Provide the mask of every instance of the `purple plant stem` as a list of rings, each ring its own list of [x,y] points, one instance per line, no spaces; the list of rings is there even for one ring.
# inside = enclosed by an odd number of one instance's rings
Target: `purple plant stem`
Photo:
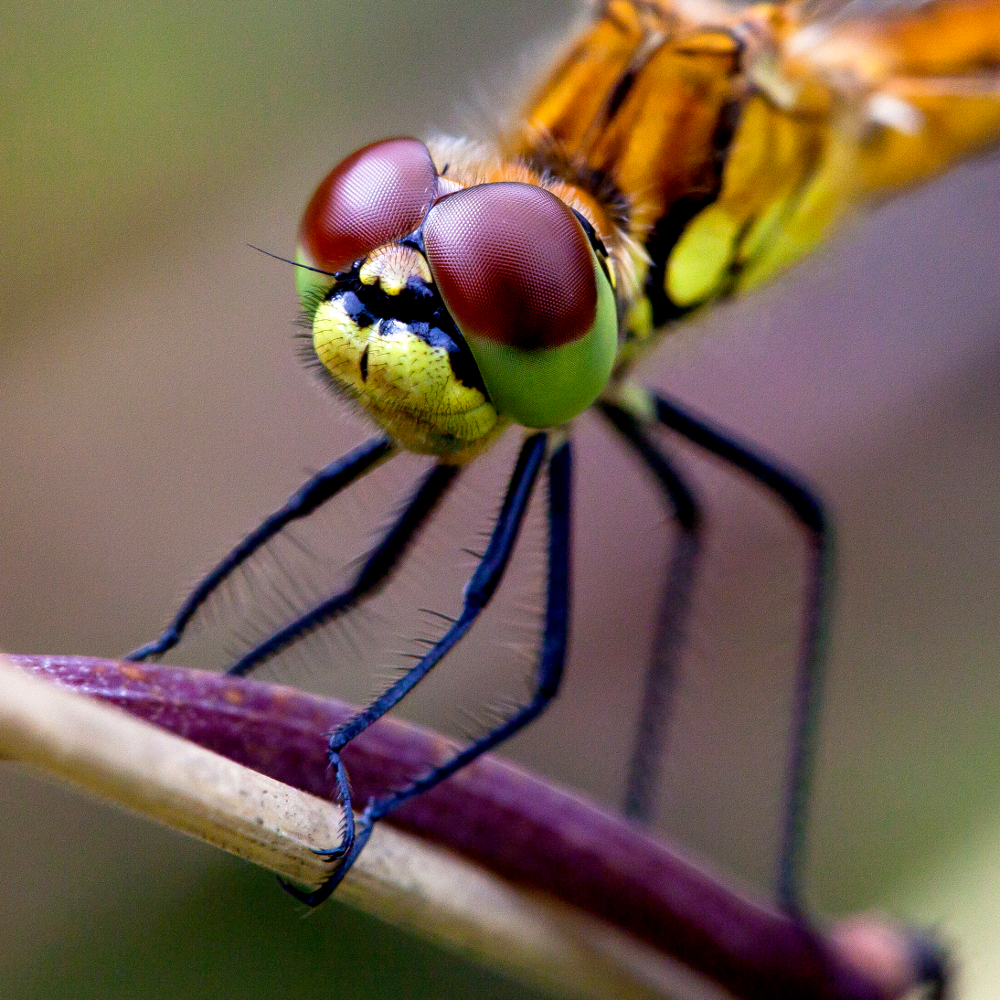
[[[890,1000],[891,995],[845,962],[817,931],[752,901],[706,875],[634,825],[493,757],[484,756],[434,789],[400,807],[388,819],[394,826],[455,850],[506,879],[549,893],[634,935],[745,999]],[[60,685],[122,707],[130,713],[294,787],[328,799],[333,791],[326,767],[326,734],[352,714],[352,706],[284,687],[194,670],[80,657],[15,656],[14,663]],[[359,810],[370,797],[423,773],[454,748],[448,740],[421,727],[385,718],[354,740],[343,753]]]

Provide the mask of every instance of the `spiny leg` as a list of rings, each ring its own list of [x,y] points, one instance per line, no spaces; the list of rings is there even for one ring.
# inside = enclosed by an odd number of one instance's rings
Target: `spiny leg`
[[[125,660],[140,661],[163,654],[178,643],[191,619],[217,588],[243,563],[290,522],[308,515],[347,486],[394,453],[395,445],[385,436],[377,436],[328,465],[299,488],[280,509],[273,513],[241,542],[203,579],[182,604],[172,621],[158,638],[128,654]]]
[[[722,430],[692,416],[666,398],[650,391],[648,397],[655,420],[748,474],[782,502],[805,531],[808,544],[808,579],[798,661],[791,746],[787,772],[784,817],[778,867],[777,899],[786,912],[796,915],[802,912],[800,889],[806,813],[811,782],[815,734],[817,728],[832,561],[832,541],[820,501],[808,488],[776,463],[761,456]]]
[[[624,807],[625,815],[645,823],[651,820],[653,796],[658,786],[681,653],[685,642],[694,576],[701,549],[701,513],[695,496],[668,460],[644,432],[638,420],[626,410],[612,404],[602,403],[598,405],[604,416],[653,473],[670,506],[680,534],[670,556],[661,598],[652,655],[647,673],[640,716],[629,766]]]
[[[570,455],[568,442],[558,446],[550,460],[550,522],[548,598],[538,688],[530,703],[508,720],[458,754],[402,790],[368,802],[352,844],[345,840],[330,856],[338,857],[347,852],[341,865],[319,889],[307,893],[286,884],[288,891],[305,904],[315,907],[328,898],[345,875],[370,837],[374,822],[411,797],[425,791],[507,737],[536,716],[556,691],[564,660],[568,622],[568,571]],[[329,763],[338,776],[344,772],[340,753],[349,742],[398,703],[423,678],[464,635],[494,595],[510,559],[545,453],[548,435],[541,433],[530,436],[522,447],[497,520],[481,562],[467,584],[462,612],[449,629],[425,656],[369,706],[331,734],[329,742]],[[343,802],[346,813],[352,809],[349,794]]]
[[[572,466],[571,446],[568,439],[556,447],[549,461],[549,506],[548,575],[544,627],[534,690],[527,704],[518,707],[510,717],[410,785],[369,803],[365,813],[369,823],[381,819],[407,800],[430,789],[486,752],[501,744],[540,715],[558,692],[566,656],[569,626]]]
[[[786,912],[801,919],[803,915],[798,882],[802,858],[802,842],[822,676],[825,614],[829,596],[832,541],[819,500],[802,484],[775,463],[761,457],[724,432],[692,416],[670,400],[630,384],[620,395],[621,406],[644,424],[654,420],[684,435],[687,439],[737,466],[774,494],[787,506],[807,534],[810,545],[810,576],[800,649],[795,706],[795,725],[788,768],[784,827],[779,861],[778,898]],[[944,1000],[950,976],[948,954],[937,939],[916,928],[907,933],[916,981],[928,986],[928,1000]]]
[[[353,582],[344,590],[330,596],[271,635],[228,668],[227,673],[236,676],[243,676],[312,631],[346,612],[361,600],[383,586],[400,561],[419,527],[433,511],[460,471],[462,466],[439,463],[429,471],[405,508],[368,556]]]

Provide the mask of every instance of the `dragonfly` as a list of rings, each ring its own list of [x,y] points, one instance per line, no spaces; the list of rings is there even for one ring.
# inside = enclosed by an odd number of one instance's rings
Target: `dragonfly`
[[[783,2],[737,7],[697,0],[603,0],[567,43],[511,125],[487,143],[449,137],[394,137],[363,147],[332,168],[302,214],[294,262],[297,292],[310,329],[311,361],[329,387],[375,423],[377,435],[317,473],[204,577],[160,636],[128,655],[133,661],[159,657],[174,647],[213,594],[274,537],[403,451],[435,460],[348,585],[292,617],[228,667],[241,677],[362,604],[387,585],[459,476],[509,432],[523,440],[485,549],[463,592],[461,611],[420,658],[329,738],[329,763],[345,816],[341,842],[322,852],[332,863],[329,879],[315,891],[288,890],[310,906],[329,898],[382,818],[512,736],[541,714],[559,691],[569,638],[573,420],[591,408],[651,472],[673,516],[675,538],[627,781],[624,811],[641,821],[650,814],[671,690],[702,546],[703,508],[659,439],[667,429],[717,457],[762,486],[801,528],[807,568],[777,883],[778,900],[788,913],[804,919],[800,882],[812,747],[816,730],[832,551],[824,505],[800,477],[743,440],[634,379],[635,364],[694,314],[761,286],[823,243],[857,206],[894,195],[996,145],[1000,135],[1000,3],[996,0],[941,0],[884,11]],[[548,496],[545,599],[532,693],[487,731],[405,786],[370,800],[356,818],[342,752],[349,742],[401,702],[462,639],[493,598],[507,569],[533,493],[544,480]]]

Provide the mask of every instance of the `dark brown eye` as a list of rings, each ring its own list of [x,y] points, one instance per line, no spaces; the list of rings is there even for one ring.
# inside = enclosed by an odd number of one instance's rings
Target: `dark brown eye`
[[[595,270],[587,237],[570,209],[550,192],[534,186],[511,181],[474,186],[441,199],[429,212],[423,232],[426,254],[441,296],[463,334],[526,350],[556,347],[581,338],[589,332],[595,320],[597,297]]]
[[[335,167],[319,186],[307,206],[300,227],[300,242],[314,266],[332,272],[343,270],[373,250],[418,228],[434,198],[437,176],[428,150],[421,142],[408,138],[396,138],[375,143],[358,150]]]

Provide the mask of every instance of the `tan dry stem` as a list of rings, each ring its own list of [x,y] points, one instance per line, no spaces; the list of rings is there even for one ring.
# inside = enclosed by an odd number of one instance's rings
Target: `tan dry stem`
[[[287,786],[118,710],[29,675],[0,655],[0,756],[38,767],[71,784],[256,863],[300,884],[316,886],[330,869],[313,851],[338,842],[341,812],[337,806]],[[671,996],[675,984],[692,976],[658,953],[587,915],[511,885],[455,855],[397,831],[378,826],[337,896],[394,924],[438,940],[518,978],[573,997],[648,998]],[[719,995],[705,983],[698,991],[704,997]]]

